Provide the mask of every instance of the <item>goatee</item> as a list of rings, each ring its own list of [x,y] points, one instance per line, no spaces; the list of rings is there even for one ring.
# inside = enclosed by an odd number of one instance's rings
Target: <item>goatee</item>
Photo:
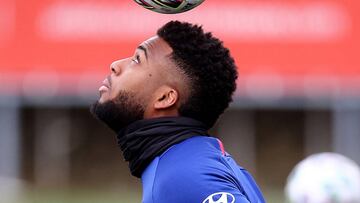
[[[110,128],[116,132],[118,132],[123,128],[136,121],[143,119],[145,108],[141,103],[139,99],[137,99],[134,93],[123,91],[121,91],[115,99],[101,103],[97,101],[90,106],[90,111],[94,117],[103,122]]]

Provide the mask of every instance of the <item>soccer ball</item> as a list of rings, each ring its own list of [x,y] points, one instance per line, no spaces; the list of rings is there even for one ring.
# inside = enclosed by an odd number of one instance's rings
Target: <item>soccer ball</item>
[[[160,13],[168,14],[172,14],[184,12],[192,9],[201,4],[204,0],[133,0],[137,3],[147,9]]]
[[[319,154],[311,155],[296,166],[288,177],[287,184],[285,188],[285,193],[287,198],[290,203],[360,203],[360,168],[355,162],[344,156],[334,153],[321,153]]]

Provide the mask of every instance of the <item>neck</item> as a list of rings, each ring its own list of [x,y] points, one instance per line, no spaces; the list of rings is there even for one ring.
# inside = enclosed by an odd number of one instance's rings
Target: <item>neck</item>
[[[144,119],[154,119],[164,117],[179,117],[178,111],[177,108],[174,108],[170,109],[165,110],[167,111],[161,110],[149,110],[144,112]]]
[[[155,157],[160,155],[172,146],[194,136],[208,136],[207,132],[208,128],[202,123],[194,119],[183,117],[162,117],[160,118],[153,118],[136,121],[120,131],[117,136],[118,140],[118,144],[123,153],[125,160],[129,162],[129,167],[133,176],[141,177],[142,172]]]

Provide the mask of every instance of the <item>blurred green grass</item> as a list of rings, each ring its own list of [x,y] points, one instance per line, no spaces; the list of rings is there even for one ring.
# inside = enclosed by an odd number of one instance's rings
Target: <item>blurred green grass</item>
[[[39,190],[35,191],[27,192],[24,196],[18,203],[141,203],[141,193],[135,192],[114,192],[114,190],[110,191],[83,190],[80,190]]]
[[[285,199],[284,195],[283,190],[282,188],[266,188],[262,190],[262,191],[267,203],[285,203]]]

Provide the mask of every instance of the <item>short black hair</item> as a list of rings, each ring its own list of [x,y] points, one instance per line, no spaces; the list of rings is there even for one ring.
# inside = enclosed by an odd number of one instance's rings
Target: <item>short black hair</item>
[[[230,54],[229,50],[223,46],[223,42],[216,38],[210,32],[204,32],[201,26],[191,24],[186,22],[170,21],[157,31],[157,35],[168,43],[173,50],[170,57],[175,63],[189,79],[190,94],[185,102],[181,104],[178,110],[180,116],[184,116],[196,119],[206,124],[209,128],[213,126],[218,118],[229,105],[232,100],[232,96],[236,88],[237,70],[234,60]]]

